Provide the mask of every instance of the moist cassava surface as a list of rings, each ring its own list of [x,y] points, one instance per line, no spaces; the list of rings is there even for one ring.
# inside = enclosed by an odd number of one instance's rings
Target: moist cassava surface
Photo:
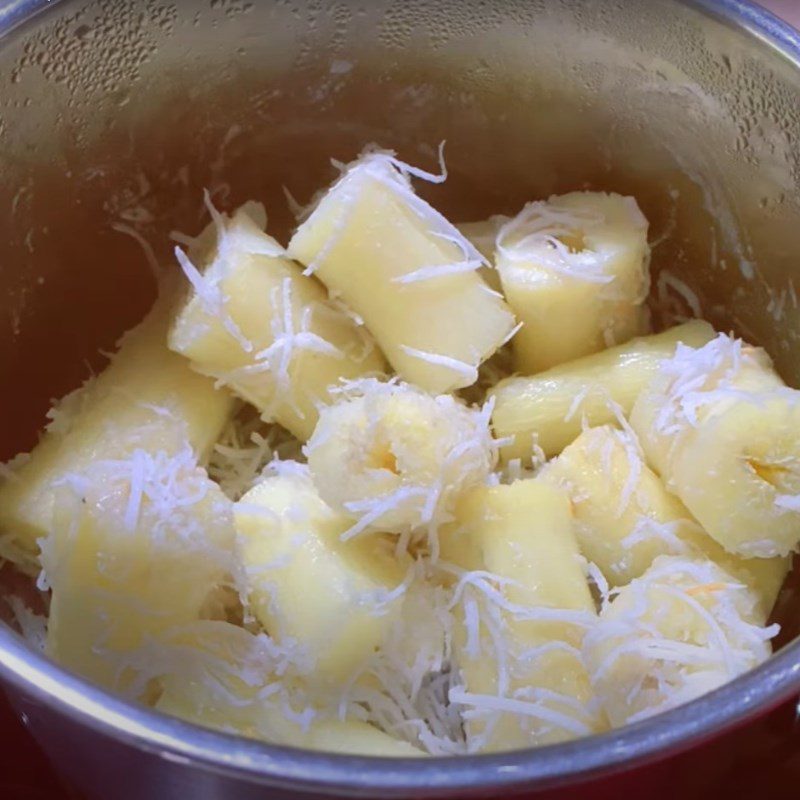
[[[22,633],[60,663],[112,691],[200,725],[288,746],[400,758],[502,751],[567,741],[633,722],[690,701],[767,659],[778,626],[767,623],[800,536],[800,393],[784,384],[764,351],[685,315],[660,331],[650,327],[648,223],[633,197],[586,191],[530,200],[512,217],[450,221],[415,193],[414,181],[443,182],[447,171],[427,172],[371,145],[304,209],[288,242],[270,237],[267,212],[257,199],[226,213],[207,200],[206,229],[176,236],[175,266],[184,283],[166,282],[149,316],[122,338],[106,371],[56,404],[37,446],[6,465],[0,487],[0,557],[37,581],[41,603],[35,613],[20,596],[8,599]]]

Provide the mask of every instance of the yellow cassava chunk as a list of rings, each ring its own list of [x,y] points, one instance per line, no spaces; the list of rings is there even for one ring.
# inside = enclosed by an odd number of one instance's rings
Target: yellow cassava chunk
[[[431,396],[407,384],[370,382],[352,388],[338,403],[322,410],[319,424],[306,448],[310,470],[322,499],[354,521],[349,536],[365,531],[383,531],[401,534],[424,528],[431,532],[450,515],[459,496],[471,487],[488,479],[496,462],[496,449],[491,435],[487,413],[467,406],[451,395]]]
[[[638,441],[632,432],[604,426],[586,430],[555,459],[547,464],[539,474],[540,479],[563,486],[570,497],[576,522],[575,529],[581,553],[598,567],[610,585],[621,586],[642,575],[659,555],[704,555],[747,583],[759,597],[767,614],[771,610],[789,567],[788,558],[742,559],[728,553],[706,534],[678,498],[667,492],[660,478],[645,464]]]
[[[523,326],[513,341],[517,370],[523,374],[532,374],[624,342],[647,331],[647,315],[644,306],[650,283],[649,269],[650,251],[647,241],[648,224],[634,198],[598,192],[575,192],[527,204],[517,216],[502,227],[497,237],[497,266],[506,298]]]
[[[201,462],[207,456],[232,411],[233,400],[227,392],[215,389],[213,381],[192,371],[185,360],[166,349],[171,300],[165,295],[141,324],[124,335],[120,341],[118,351],[102,374],[70,395],[51,413],[52,423],[29,457],[0,488],[0,536],[15,540],[26,567],[36,570],[37,540],[49,531],[52,521],[54,493],[58,482],[71,473],[81,472],[95,460],[125,458],[136,449],[168,449],[175,454],[188,440]]]
[[[595,621],[595,612],[573,530],[569,500],[563,491],[533,478],[508,485],[476,488],[459,506],[455,529],[465,571],[457,591],[459,624],[455,632],[454,655],[464,685],[450,692],[451,701],[464,704],[468,745],[474,750],[487,751],[507,750],[567,740],[602,729],[603,723],[592,710],[588,677],[579,655],[584,629]],[[452,542],[443,535],[443,557],[450,555]]]
[[[95,461],[83,473],[70,475],[55,495],[53,528],[43,545],[42,561],[52,593],[47,639],[47,652],[64,666],[108,688],[130,693],[133,676],[129,659],[145,641],[173,627],[200,619],[220,586],[230,582],[235,569],[232,504],[196,463],[192,449],[186,446],[174,456],[163,450],[150,453],[140,449],[121,459]]]
[[[328,709],[326,715],[320,714],[307,701],[296,679],[277,678],[280,655],[263,634],[256,635],[225,622],[201,622],[175,633],[161,643],[156,658],[164,659],[164,666],[150,665],[149,673],[157,675],[161,688],[157,709],[195,724],[277,744],[321,751],[365,755],[403,757],[423,756],[423,752],[358,719],[337,719],[335,709]],[[284,685],[281,691],[269,691],[280,680]],[[169,660],[170,650],[175,650],[179,657]]]
[[[288,248],[289,255],[304,264],[365,321],[393,368],[401,377],[432,393],[441,393],[472,385],[477,379],[477,367],[505,341],[516,321],[501,297],[491,291],[474,271],[482,258],[451,224],[413,193],[409,179],[390,155],[372,152],[349,166],[339,181],[332,186],[293,237]]]
[[[764,351],[722,334],[698,350],[680,346],[672,359],[663,362],[660,369],[637,400],[631,415],[631,424],[638,434],[648,461],[711,536],[728,551],[744,556],[766,558],[790,553],[800,542],[800,392],[785,386]]]
[[[317,421],[317,405],[329,401],[328,387],[341,381],[383,371],[385,362],[366,331],[329,302],[324,289],[315,279],[302,275],[302,269],[284,256],[284,250],[251,219],[252,205],[237,210],[231,219],[220,215],[199,238],[199,244],[186,256],[181,250],[175,251],[195,290],[175,319],[169,338],[169,347],[188,358],[195,370],[218,380],[260,410],[265,421],[277,421],[301,440],[308,439]],[[189,257],[200,265],[198,273]]]
[[[662,360],[673,355],[678,341],[693,346],[700,346],[713,339],[714,331],[708,323],[696,320],[672,328],[662,333],[636,339],[626,344],[564,364],[532,377],[513,377],[501,381],[490,394],[495,403],[492,422],[496,437],[503,439],[513,436],[513,441],[501,449],[501,459],[506,462],[512,459],[531,460],[537,444],[547,457],[556,455],[580,434],[584,420],[593,426],[611,423],[616,420],[616,406],[624,414],[629,413],[638,395],[657,371]]]
[[[777,631],[760,627],[764,621],[760,602],[754,593],[713,562],[702,558],[660,556],[644,574],[622,589],[601,611],[599,622],[588,631],[584,639],[583,654],[596,694],[613,726],[619,726],[647,717],[689,701],[716,688],[761,663],[770,655],[769,639]]]
[[[341,535],[353,524],[351,519],[331,509],[319,496],[305,467],[297,463],[264,480],[242,497],[234,509],[241,556],[246,570],[250,604],[257,618],[278,642],[295,640],[313,668],[316,681],[342,684],[353,677],[386,638],[402,607],[402,597],[392,593],[404,581],[404,565],[395,558],[393,542],[380,537],[362,537],[342,542]]]

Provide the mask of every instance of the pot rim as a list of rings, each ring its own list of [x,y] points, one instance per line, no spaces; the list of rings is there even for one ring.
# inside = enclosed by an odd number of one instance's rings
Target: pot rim
[[[565,743],[501,754],[405,759],[330,754],[273,745],[201,728],[116,697],[64,669],[34,650],[6,625],[0,623],[0,679],[12,689],[79,724],[135,748],[155,754],[166,760],[267,786],[351,796],[393,798],[422,793],[429,797],[453,795],[464,797],[492,790],[520,790],[550,787],[568,782],[577,783],[662,759],[714,738],[777,706],[800,692],[800,639],[794,640],[757,668],[695,701],[624,728]],[[745,0],[677,0],[733,28],[745,31],[800,69],[800,33],[765,10]],[[55,6],[64,0],[14,0],[0,9],[0,39]]]

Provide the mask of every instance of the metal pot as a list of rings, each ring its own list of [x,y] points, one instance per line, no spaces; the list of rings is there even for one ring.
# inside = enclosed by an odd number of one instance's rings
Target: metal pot
[[[255,196],[268,202],[271,231],[281,237],[290,223],[282,186],[302,200],[331,177],[328,157],[350,159],[369,140],[397,148],[405,159],[433,165],[436,145],[446,138],[450,180],[426,195],[455,219],[513,211],[530,198],[587,185],[635,194],[652,222],[655,276],[667,273],[691,286],[706,317],[768,347],[788,382],[800,380],[800,312],[793,284],[800,238],[800,37],[768,14],[739,0],[505,0],[374,0],[210,0],[90,0],[86,2],[17,0],[0,8],[0,209],[0,372],[3,376],[3,458],[32,445],[50,398],[65,393],[151,302],[154,288],[136,234],[166,259],[168,230],[197,230],[203,186],[224,206]],[[779,604],[787,624],[783,648],[765,665],[692,704],[616,732],[539,750],[457,760],[394,761],[327,755],[276,747],[205,731],[122,701],[59,669],[0,623],[0,677],[18,711],[64,776],[91,798],[419,797],[487,796],[575,782],[652,761],[699,743],[768,710],[800,690],[800,647],[786,610],[798,605],[790,587]],[[654,280],[665,301],[676,280]]]

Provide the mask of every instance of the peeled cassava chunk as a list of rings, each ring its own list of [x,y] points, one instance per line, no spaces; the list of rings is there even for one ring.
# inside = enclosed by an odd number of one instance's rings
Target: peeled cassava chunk
[[[323,410],[317,427],[306,448],[311,475],[323,500],[354,521],[345,536],[353,536],[363,531],[383,531],[407,535],[419,529],[431,535],[434,542],[437,527],[449,519],[458,498],[464,491],[488,478],[496,463],[496,448],[489,429],[488,410],[475,410],[448,394],[433,397],[406,384],[369,381],[353,387],[334,405]]]
[[[468,747],[473,751],[500,751],[563,741],[601,730],[604,724],[592,708],[588,676],[579,656],[585,628],[595,623],[595,611],[574,533],[569,501],[564,491],[532,478],[509,485],[475,488],[459,506],[457,520],[442,538],[443,556],[461,566],[454,599],[458,623],[454,637],[454,658],[463,684],[450,691],[450,700],[463,705]]]
[[[518,458],[528,462],[538,446],[547,457],[556,455],[579,435],[584,423],[594,426],[616,422],[618,411],[628,415],[639,394],[658,370],[661,361],[673,355],[678,341],[691,346],[700,346],[714,338],[713,328],[704,321],[694,320],[661,333],[636,339],[626,344],[558,366],[532,377],[513,377],[500,381],[490,394],[495,404],[491,422],[498,439],[512,437],[512,441],[501,448],[501,459],[505,462]]]
[[[769,641],[777,627],[763,628],[764,618],[758,596],[716,564],[703,558],[660,556],[644,574],[622,589],[602,610],[599,623],[590,629],[584,638],[583,653],[594,689],[612,725],[619,726],[647,717],[689,701],[718,687],[766,660],[771,652]]]
[[[377,756],[408,757],[425,755],[422,751],[385,733],[363,721],[350,717],[339,719],[336,709],[317,709],[304,694],[301,679],[285,677],[286,663],[292,661],[292,653],[277,647],[264,633],[256,635],[223,621],[202,621],[170,633],[160,641],[158,649],[142,652],[142,661],[147,660],[147,673],[158,681],[160,688],[156,709],[196,724],[277,744],[320,751]]]
[[[175,455],[163,450],[152,453],[139,449],[120,459],[94,461],[85,471],[67,476],[55,496],[52,533],[43,542],[43,565],[52,593],[47,638],[47,652],[62,665],[106,687],[130,694],[133,679],[128,658],[146,641],[171,628],[193,622],[212,610],[211,602],[220,588],[231,584],[236,574],[232,504],[197,465],[189,445]]]
[[[650,282],[649,269],[650,249],[647,242],[648,223],[632,197],[596,192],[575,192],[527,204],[518,215],[502,227],[496,241],[497,266],[505,296],[523,326],[513,341],[517,371],[529,375],[624,342],[647,331],[647,317],[644,305]]]
[[[354,675],[383,643],[401,611],[402,597],[393,592],[403,581],[405,568],[395,557],[393,542],[381,537],[361,537],[345,542],[340,537],[353,524],[350,518],[330,508],[318,494],[304,465],[284,463],[280,473],[266,477],[234,506],[240,553],[244,564],[250,604],[256,617],[277,641],[293,641],[314,666],[314,680],[342,685]]]
[[[477,380],[477,368],[510,336],[516,320],[502,298],[485,284],[475,272],[484,260],[451,223],[413,193],[408,174],[421,175],[384,152],[371,152],[349,165],[298,229],[287,248],[289,256],[301,262],[364,320],[398,376],[434,394],[469,386]]]
[[[666,361],[637,400],[631,415],[631,424],[638,434],[648,461],[711,536],[728,551],[744,556],[766,558],[787,554],[797,547],[800,536],[800,392],[785,386],[764,351],[722,334],[700,349],[680,346],[672,359]]]
[[[637,437],[630,431],[603,426],[586,430],[555,459],[546,465],[539,476],[564,488],[570,496],[576,521],[575,530],[582,554],[599,568],[607,582],[613,586],[624,585],[643,574],[659,555],[706,556],[751,587],[761,600],[767,614],[771,610],[790,565],[787,558],[743,559],[728,553],[706,534],[678,498],[668,492],[660,479],[646,464]]]
[[[284,249],[251,218],[252,205],[241,208],[230,218],[217,214],[188,256],[179,249],[175,253],[195,289],[175,319],[169,338],[169,347],[189,359],[194,369],[215,379],[258,408],[266,422],[276,421],[303,441],[309,437],[318,418],[317,405],[329,402],[328,387],[341,381],[383,371],[385,363],[366,330],[329,302],[324,288],[316,280],[302,274],[302,268],[285,257]]]
[[[213,381],[192,371],[186,361],[168,350],[166,344],[171,299],[165,296],[142,323],[124,335],[108,367],[97,377],[66,397],[50,414],[51,424],[29,457],[0,487],[0,542],[4,539],[15,546],[17,562],[32,570],[37,568],[37,539],[47,534],[52,524],[56,486],[65,476],[83,471],[96,460],[128,458],[136,449],[164,450],[176,455],[188,442],[202,463],[233,410],[233,400],[227,392],[215,389]]]

